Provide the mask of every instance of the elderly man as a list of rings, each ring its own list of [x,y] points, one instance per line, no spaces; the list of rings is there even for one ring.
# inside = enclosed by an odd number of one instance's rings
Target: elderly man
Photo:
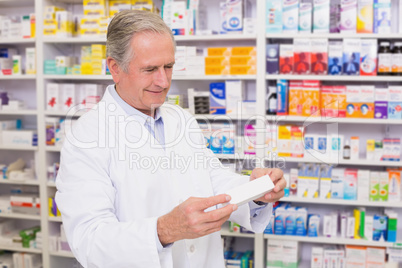
[[[272,208],[271,203],[282,197],[285,184],[282,171],[277,169],[255,169],[250,177],[241,176],[224,169],[210,150],[205,147],[204,139],[195,119],[179,107],[163,105],[171,84],[173,66],[175,62],[175,43],[171,31],[158,15],[143,11],[123,11],[116,15],[109,25],[107,37],[107,62],[115,85],[108,86],[101,102],[94,108],[81,117],[68,135],[61,153],[61,165],[57,179],[56,201],[60,210],[70,246],[76,258],[85,267],[224,267],[223,252],[219,231],[223,223],[229,219],[235,221],[253,231],[262,232],[268,223]],[[228,190],[269,173],[275,185],[274,190],[265,196],[238,207],[228,203],[231,197],[225,194]]]

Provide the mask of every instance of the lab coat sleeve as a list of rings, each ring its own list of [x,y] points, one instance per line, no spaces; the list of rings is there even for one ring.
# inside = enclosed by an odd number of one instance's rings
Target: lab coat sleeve
[[[251,211],[252,209],[248,203],[239,207],[231,216],[229,220],[237,223],[249,230],[254,232],[259,233],[263,232],[268,224],[272,213],[272,204],[268,204],[265,208],[262,208],[256,215],[251,215]],[[243,176],[230,171],[220,165],[214,164],[210,164],[210,175],[215,196],[216,195],[225,193],[229,190],[237,186],[249,182],[249,176]],[[212,160],[210,163],[215,163],[218,161],[212,151],[206,148],[205,153],[206,157]]]
[[[61,163],[56,182],[57,190],[56,201],[62,216],[63,223],[69,244],[77,260],[85,267],[161,267],[160,260],[162,253],[166,257],[171,249],[164,250],[158,254],[156,236],[156,226],[157,218],[148,218],[140,219],[129,222],[120,222],[116,216],[114,206],[116,191],[109,176],[109,170],[110,155],[108,149],[98,147],[87,149],[80,148],[70,142],[71,136],[65,141],[61,154]],[[81,123],[75,123],[78,128],[76,140],[81,139],[85,140],[89,137],[94,137],[87,127],[83,128]]]

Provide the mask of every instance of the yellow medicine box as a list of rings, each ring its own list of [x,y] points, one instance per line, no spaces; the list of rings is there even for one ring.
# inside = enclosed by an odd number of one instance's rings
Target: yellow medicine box
[[[48,19],[44,20],[43,30],[43,34],[46,35],[56,35],[57,24],[55,19]]]
[[[99,33],[99,24],[100,20],[97,18],[82,18],[81,21],[80,34],[83,35],[98,35]]]

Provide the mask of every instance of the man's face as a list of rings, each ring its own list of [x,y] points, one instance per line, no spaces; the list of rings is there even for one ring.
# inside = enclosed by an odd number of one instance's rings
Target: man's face
[[[143,32],[137,34],[131,41],[131,49],[135,53],[129,64],[128,72],[126,73],[111,62],[112,67],[109,66],[111,70],[116,87],[118,93],[122,99],[135,108],[148,115],[151,115],[151,110],[155,109],[163,104],[170,87],[171,83],[173,66],[175,61],[173,41],[168,34],[160,34],[148,32]]]

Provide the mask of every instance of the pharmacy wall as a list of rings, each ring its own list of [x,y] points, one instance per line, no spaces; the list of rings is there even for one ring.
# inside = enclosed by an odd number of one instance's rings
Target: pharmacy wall
[[[283,169],[288,183],[286,195],[276,207],[270,223],[263,234],[251,233],[232,222],[224,225],[221,232],[228,267],[327,267],[324,263],[332,263],[332,267],[396,267],[402,262],[401,147],[402,119],[402,26],[400,1],[374,0],[282,0],[173,1],[99,0],[2,0],[0,4],[0,163],[2,174],[0,181],[0,249],[8,252],[0,255],[0,261],[4,267],[80,267],[69,248],[54,198],[56,190],[55,183],[65,131],[82,115],[99,101],[107,85],[113,83],[105,61],[106,29],[111,17],[118,11],[126,9],[144,9],[160,13],[175,35],[177,45],[172,85],[166,101],[180,106],[194,114],[204,134],[207,145],[227,167],[238,173],[249,174],[254,167],[275,167]]]

